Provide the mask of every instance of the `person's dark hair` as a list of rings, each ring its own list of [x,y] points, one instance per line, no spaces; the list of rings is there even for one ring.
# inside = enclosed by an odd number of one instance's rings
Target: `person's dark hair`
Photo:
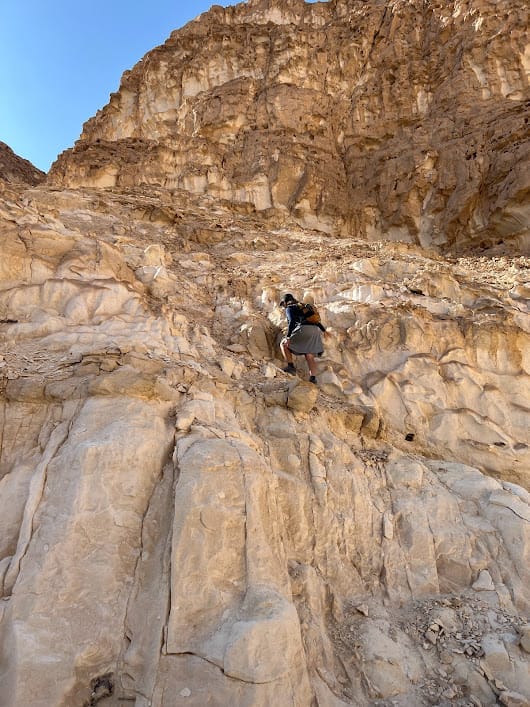
[[[279,304],[280,304],[281,307],[285,307],[292,303],[296,303],[297,300],[295,299],[293,295],[289,293],[285,293],[282,298]]]

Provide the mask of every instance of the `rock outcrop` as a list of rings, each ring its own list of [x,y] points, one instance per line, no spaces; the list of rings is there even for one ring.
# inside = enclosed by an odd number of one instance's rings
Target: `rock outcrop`
[[[444,250],[501,244],[518,251],[529,246],[529,60],[527,37],[529,17],[527,0],[469,0],[452,2],[335,0],[310,4],[300,0],[253,0],[228,8],[216,7],[177,32],[123,76],[121,86],[108,105],[87,123],[75,148],[64,153],[50,171],[51,183],[66,186],[126,187],[142,184],[178,188],[248,206],[259,211],[289,214],[302,226],[337,235],[411,242]]]
[[[524,705],[530,702],[530,259],[524,255],[525,144],[514,126],[522,106],[523,79],[517,71],[525,9],[521,3],[472,4],[337,2],[318,3],[251,1],[233,8],[214,8],[151,53],[128,75],[107,107],[86,125],[81,141],[57,161],[46,183],[34,186],[4,179],[0,184],[0,703],[3,707],[176,706],[395,707]],[[297,376],[284,374],[278,348],[285,322],[278,301],[285,290],[316,304],[328,329],[315,387],[301,358],[296,361]],[[422,181],[412,167],[425,143],[408,141],[416,125],[420,135],[438,136],[440,151]],[[465,132],[464,116],[504,132],[504,146]],[[434,107],[444,104],[456,122],[454,140]],[[414,37],[423,60],[405,60]],[[393,194],[390,169],[408,191]],[[462,158],[464,147],[477,149],[477,159]],[[426,231],[413,214],[432,219]],[[433,91],[422,95],[429,70]],[[472,252],[478,238],[489,250]],[[467,104],[478,95],[482,112]]]
[[[20,157],[13,152],[9,146],[0,141],[0,179],[9,182],[19,182],[34,186],[40,183],[44,180],[46,175],[27,160]]]

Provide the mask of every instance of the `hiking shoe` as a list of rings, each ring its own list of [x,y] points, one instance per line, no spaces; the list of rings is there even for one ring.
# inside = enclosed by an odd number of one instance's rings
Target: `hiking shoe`
[[[310,383],[317,384],[316,376],[310,376],[309,381]]]
[[[296,370],[293,364],[288,364],[287,367],[284,368],[283,371],[292,375],[296,374]]]

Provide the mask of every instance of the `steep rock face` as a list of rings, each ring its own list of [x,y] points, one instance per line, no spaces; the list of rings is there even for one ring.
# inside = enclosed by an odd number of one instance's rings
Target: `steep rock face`
[[[20,182],[31,185],[36,185],[43,181],[45,177],[45,173],[38,169],[28,161],[15,154],[8,145],[0,141],[0,180],[11,182]]]
[[[63,154],[52,168],[49,183],[66,186],[128,186],[148,184],[206,194],[261,211],[292,216],[300,225],[336,235],[405,241],[448,249],[507,244],[516,251],[529,248],[528,105],[528,4],[523,0],[471,0],[442,3],[398,0],[365,2],[338,0],[309,4],[299,0],[254,0],[227,8],[215,7],[177,32],[123,76],[121,86],[108,105],[87,123],[77,146]]]
[[[85,705],[229,705],[278,706],[413,705],[524,704],[529,698],[530,527],[528,408],[530,381],[527,257],[461,258],[448,261],[411,246],[330,237],[228,208],[210,199],[157,189],[24,189],[7,185],[0,201],[3,258],[0,262],[1,407],[0,524],[0,704],[7,707],[81,707]],[[277,349],[282,323],[278,297],[287,289],[317,302],[329,331],[316,388],[299,360],[294,379],[282,372]]]

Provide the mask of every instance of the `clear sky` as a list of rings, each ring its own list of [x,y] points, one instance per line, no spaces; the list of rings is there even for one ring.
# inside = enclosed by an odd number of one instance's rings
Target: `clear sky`
[[[46,172],[59,153],[72,146],[81,134],[83,124],[108,102],[110,93],[118,89],[122,72],[131,68],[151,49],[163,43],[174,29],[181,27],[214,4],[226,6],[236,4],[235,0],[94,0],[88,3],[79,3],[74,0],[4,0],[0,5],[0,140],[7,144],[19,155]]]

